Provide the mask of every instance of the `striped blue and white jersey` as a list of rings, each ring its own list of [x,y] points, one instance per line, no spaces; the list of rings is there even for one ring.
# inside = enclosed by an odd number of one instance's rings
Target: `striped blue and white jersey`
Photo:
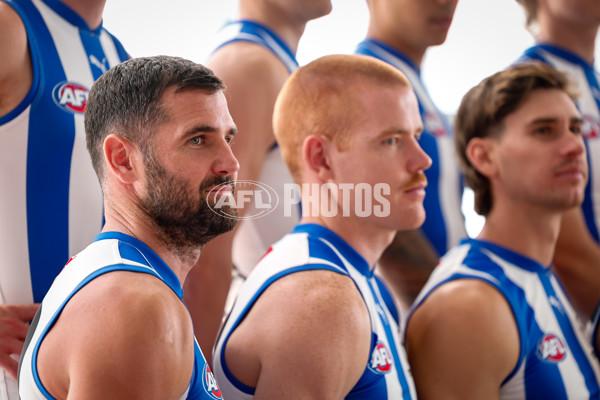
[[[46,335],[70,299],[83,287],[94,279],[104,274],[116,271],[129,271],[150,274],[161,280],[182,300],[183,292],[179,279],[166,263],[152,250],[142,242],[135,238],[119,232],[106,232],[98,235],[93,243],[70,260],[56,279],[44,299],[30,330],[19,368],[19,393],[22,399],[32,400],[53,399],[44,387],[38,374],[37,363],[38,350]],[[219,388],[197,342],[195,342],[193,351],[195,355],[194,368],[190,383],[181,399],[213,400],[222,398]]]
[[[245,282],[219,336],[213,355],[214,372],[225,399],[252,399],[255,388],[246,386],[235,378],[230,371],[225,360],[225,349],[230,337],[259,297],[275,280],[296,272],[314,270],[328,270],[350,277],[355,283],[363,298],[370,315],[372,333],[371,356],[362,376],[346,398],[351,399],[410,399],[416,397],[414,385],[404,350],[400,343],[397,311],[391,300],[391,295],[373,272],[373,267],[348,244],[336,234],[323,226],[312,224],[297,225],[294,231],[272,245],[270,250],[260,261]]]
[[[276,142],[265,157],[259,180],[261,184],[267,185],[277,196],[280,203],[267,213],[255,203],[246,206],[245,216],[237,229],[233,245],[233,260],[236,267],[246,277],[268,249],[270,245],[291,231],[300,219],[300,206],[285,208],[282,203],[286,197],[290,197],[290,193],[285,191],[284,185],[294,183]],[[254,21],[246,20],[238,20],[226,24],[217,35],[218,45],[215,51],[229,44],[237,42],[250,42],[266,48],[285,65],[290,74],[298,68],[298,63],[293,52],[285,42],[274,32],[266,26]],[[250,182],[241,181],[235,186],[241,190]],[[293,195],[296,200],[298,195],[295,190]],[[251,218],[259,214],[261,218]]]
[[[424,203],[426,218],[421,229],[434,247],[440,257],[449,249],[458,244],[461,239],[467,236],[464,219],[461,209],[463,191],[464,187],[454,148],[451,128],[444,114],[439,111],[433,102],[421,79],[419,68],[407,57],[395,49],[382,42],[372,39],[367,39],[358,44],[355,53],[371,56],[386,62],[400,70],[408,79],[416,95],[418,102],[424,129],[418,143],[432,160],[432,166],[424,172],[428,181]]]
[[[24,304],[41,301],[53,281],[69,258],[86,247],[100,231],[103,223],[103,209],[102,194],[86,148],[83,115],[87,94],[93,82],[110,67],[129,57],[120,43],[102,27],[92,31],[80,16],[58,0],[0,0],[5,2],[19,14],[26,29],[33,70],[33,83],[24,100],[13,110],[0,118],[0,222],[0,304]],[[16,383],[11,379],[7,379],[8,390],[16,395]],[[0,379],[0,398],[6,398],[4,379]]]
[[[444,256],[415,302],[408,318],[435,289],[447,282],[458,279],[478,279],[490,284],[504,296],[509,305],[516,320],[520,341],[519,360],[500,388],[500,399],[599,399],[600,365],[595,355],[589,331],[572,307],[560,284],[550,269],[525,256],[489,242],[473,239],[466,239]]]
[[[548,44],[538,44],[526,50],[519,61],[536,60],[542,61],[567,74],[576,85],[580,94],[577,100],[577,106],[584,120],[582,132],[586,146],[589,168],[589,179],[586,187],[585,196],[582,208],[586,223],[592,237],[600,244],[600,84],[600,74],[585,60],[568,50]]]

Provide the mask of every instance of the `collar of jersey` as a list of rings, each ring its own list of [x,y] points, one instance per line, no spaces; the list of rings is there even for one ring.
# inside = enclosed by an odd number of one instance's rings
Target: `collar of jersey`
[[[397,49],[379,40],[371,38],[367,38],[357,45],[357,49],[358,51],[361,47],[366,49],[372,53],[376,54],[375,57],[392,65],[397,65],[393,61],[393,57],[395,57],[407,64],[420,76],[420,69],[412,60],[402,53]],[[389,53],[390,57],[385,57],[385,54],[382,55],[381,52],[374,52],[372,48],[379,48],[379,50],[383,50],[384,53]]]
[[[94,33],[99,33],[102,28],[102,22],[97,29],[93,30],[89,27],[87,23],[82,17],[69,7],[65,4],[58,0],[42,0],[45,4],[67,21],[80,29],[88,31]]]
[[[551,266],[544,266],[540,263],[524,255],[494,243],[483,240],[471,238],[461,240],[460,245],[467,244],[474,248],[486,249],[507,261],[525,270],[538,273],[546,273],[550,270]]]
[[[129,235],[119,232],[110,231],[101,233],[95,237],[94,241],[115,239],[130,246],[119,246],[119,250],[125,258],[150,266],[181,299],[183,292],[181,284],[177,276],[172,270],[153,250],[140,240]]]
[[[369,266],[368,262],[349,244],[343,239],[331,230],[319,224],[308,223],[306,224],[301,224],[296,226],[293,233],[306,233],[310,237],[316,240],[324,240],[332,244],[350,264],[366,277],[372,277],[375,266]]]
[[[580,65],[585,68],[593,70],[594,66],[576,54],[564,48],[549,43],[545,43],[541,42],[531,48],[540,48],[547,51],[572,63]]]

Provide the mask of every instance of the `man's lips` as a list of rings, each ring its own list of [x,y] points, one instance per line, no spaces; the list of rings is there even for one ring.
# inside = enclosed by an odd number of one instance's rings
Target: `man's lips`
[[[566,168],[563,168],[555,172],[555,176],[559,178],[563,178],[578,181],[582,181],[586,179],[586,174],[584,169],[579,167],[570,167]]]
[[[227,194],[232,192],[233,190],[233,185],[229,184],[223,184],[219,185],[213,186],[205,190],[205,193],[208,195]]]

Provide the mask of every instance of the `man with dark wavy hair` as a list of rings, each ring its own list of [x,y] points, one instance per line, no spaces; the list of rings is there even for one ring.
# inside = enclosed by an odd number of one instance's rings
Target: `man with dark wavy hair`
[[[465,95],[456,116],[455,141],[466,183],[474,190],[476,211],[487,218],[478,238],[464,240],[444,256],[413,306],[406,325],[406,346],[419,398],[426,399],[454,398],[501,399],[560,399],[595,398],[599,396],[600,366],[593,353],[598,350],[597,338],[593,344],[551,268],[552,260],[563,214],[582,203],[588,173],[584,142],[581,134],[583,122],[574,102],[575,96],[565,75],[542,63],[525,63],[495,74],[484,80]]]

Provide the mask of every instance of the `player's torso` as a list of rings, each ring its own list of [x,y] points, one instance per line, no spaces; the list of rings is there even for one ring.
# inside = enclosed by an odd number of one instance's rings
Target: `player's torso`
[[[526,257],[491,244],[473,240],[450,251],[443,259],[430,278],[415,304],[419,305],[432,290],[450,279],[476,278],[488,282],[503,294],[511,308],[516,321],[520,339],[520,353],[518,363],[500,388],[500,399],[533,399],[548,398],[559,399],[592,398],[599,395],[600,367],[594,356],[590,338],[586,335],[583,324],[576,315],[560,285],[549,269]]]
[[[374,277],[365,261],[354,260],[352,254],[346,259],[347,253],[343,249],[347,244],[338,247],[327,240],[323,241],[314,237],[309,238],[307,233],[315,234],[323,228],[312,225],[299,225],[294,232],[275,244],[246,280],[220,335],[216,345],[213,360],[214,369],[225,398],[250,399],[253,394],[253,389],[247,387],[235,379],[228,369],[224,357],[224,350],[229,338],[256,299],[255,295],[264,291],[273,281],[273,276],[279,278],[302,270],[327,269],[351,277],[360,291],[371,317],[373,338],[370,359],[362,376],[348,396],[348,399],[411,398],[415,396],[414,386],[405,355],[399,339],[398,324],[386,306]],[[323,258],[325,253],[334,254],[339,251],[338,255]],[[338,242],[338,236],[328,238]]]
[[[103,274],[119,271],[129,271],[150,274],[163,282],[181,299],[182,291],[178,278],[163,261],[144,244],[131,237],[113,232],[103,233],[99,239],[72,258],[55,281],[44,300],[32,326],[31,337],[26,341],[19,371],[19,388],[21,397],[25,399],[45,399],[52,398],[43,385],[38,373],[37,360],[38,350],[47,333],[71,298],[84,286]],[[194,340],[194,371],[189,386],[181,399],[217,400],[222,398],[218,386],[197,342]]]
[[[25,99],[16,109],[0,119],[0,158],[7,168],[0,168],[0,186],[11,189],[0,199],[0,218],[3,222],[0,232],[0,302],[21,303],[40,301],[53,280],[69,257],[83,249],[101,229],[103,223],[101,190],[86,148],[83,115],[88,92],[93,82],[105,71],[125,58],[126,54],[121,45],[102,29],[90,30],[81,18],[60,2],[8,0],[22,17],[27,31],[33,70],[33,84]]]

